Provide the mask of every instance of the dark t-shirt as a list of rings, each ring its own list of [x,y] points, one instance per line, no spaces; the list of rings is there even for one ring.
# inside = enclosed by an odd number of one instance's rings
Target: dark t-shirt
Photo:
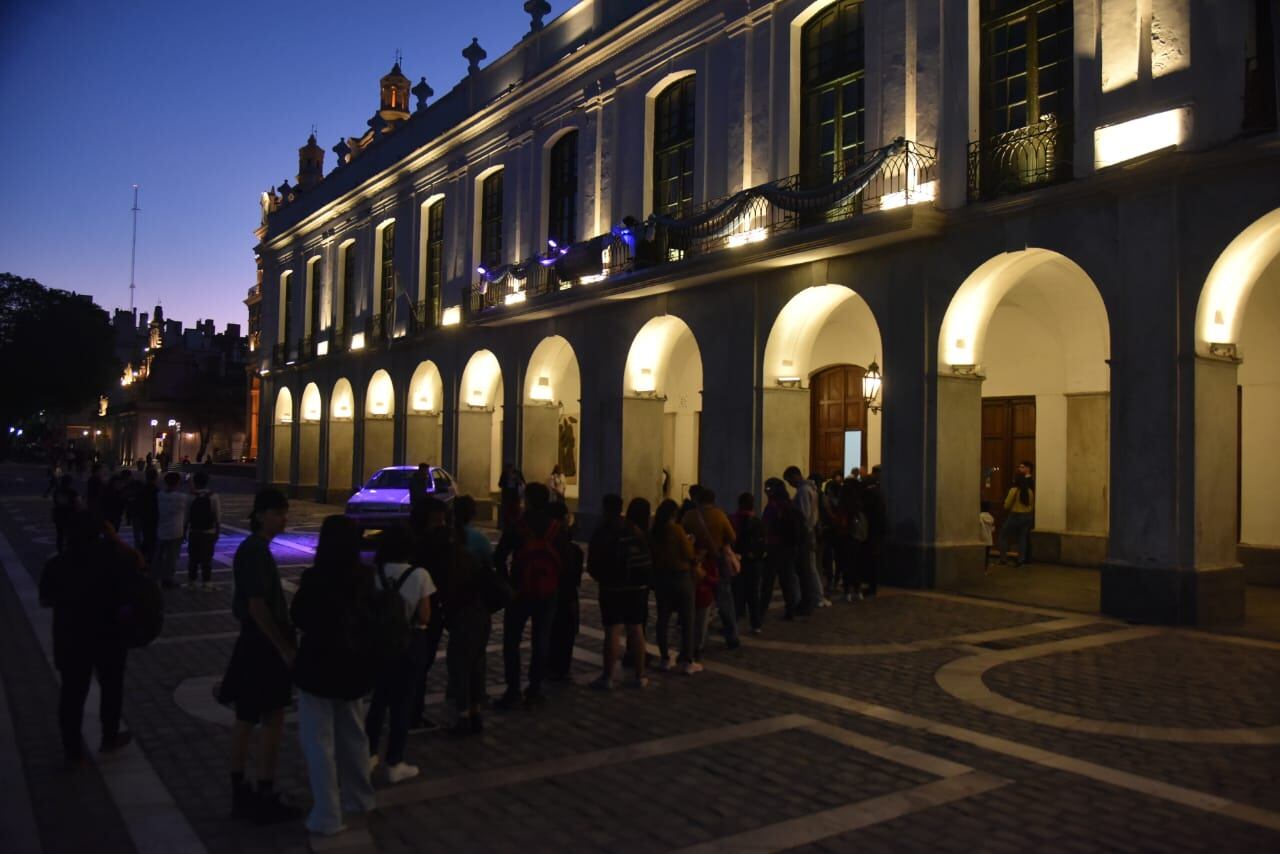
[[[270,613],[280,628],[287,631],[290,626],[287,605],[276,562],[270,551],[268,541],[255,534],[250,534],[237,549],[233,561],[234,589],[232,608],[234,616],[243,624],[249,621],[249,600],[256,597],[263,598]]]

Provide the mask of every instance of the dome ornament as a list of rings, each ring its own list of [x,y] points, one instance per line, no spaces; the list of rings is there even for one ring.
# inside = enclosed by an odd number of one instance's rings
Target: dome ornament
[[[419,112],[427,109],[427,101],[434,93],[423,76],[411,91],[417,100],[415,112]]]
[[[337,155],[337,165],[342,166],[348,162],[351,150],[345,137],[339,140],[337,144],[333,146],[331,150]]]
[[[470,45],[462,51],[463,57],[468,60],[468,74],[475,73],[481,69],[479,63],[487,57],[487,53],[478,43],[478,37],[473,37]]]
[[[523,8],[531,18],[530,33],[539,32],[544,27],[543,18],[550,13],[552,6],[545,0],[528,0],[523,4]]]

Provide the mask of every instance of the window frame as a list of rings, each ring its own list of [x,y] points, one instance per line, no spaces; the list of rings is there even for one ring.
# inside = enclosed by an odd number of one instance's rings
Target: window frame
[[[836,181],[845,175],[847,164],[860,158],[866,149],[866,28],[862,0],[837,0],[818,12],[801,27],[799,65],[800,128],[799,139],[799,170],[802,185],[815,186]],[[817,101],[828,94],[833,100],[831,116],[824,119]],[[857,105],[849,110],[845,100],[849,87],[857,88]],[[829,123],[831,127],[831,145],[820,149],[823,127]],[[857,130],[856,142],[848,143],[846,123],[853,121]],[[824,63],[823,53],[828,51],[835,56]],[[829,28],[830,36],[824,39],[824,28]],[[822,164],[823,158],[831,159],[827,167]],[[847,50],[851,42],[857,50]]]
[[[482,178],[478,190],[478,221],[479,243],[477,248],[478,258],[478,265],[490,270],[501,265],[503,254],[504,201],[503,196],[505,185],[504,177],[505,169],[499,168]]]
[[[578,190],[579,174],[578,141],[579,132],[576,128],[559,136],[548,150],[547,238],[562,247],[575,242],[578,232]]]
[[[671,82],[654,96],[653,107],[651,199],[653,213],[679,219],[693,206],[696,163],[697,103],[696,74],[687,74]],[[678,189],[679,196],[672,201],[667,191],[673,186]]]

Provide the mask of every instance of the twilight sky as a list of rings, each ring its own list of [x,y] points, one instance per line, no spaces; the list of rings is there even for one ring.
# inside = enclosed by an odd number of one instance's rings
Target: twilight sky
[[[405,74],[415,82],[423,75],[440,96],[466,75],[461,51],[475,35],[493,60],[518,41],[530,25],[521,0],[372,0],[226,0],[200,3],[170,0],[0,0],[0,124],[6,144],[0,164],[0,270],[38,279],[48,286],[90,293],[105,309],[128,308],[131,185],[140,184],[136,305],[147,312],[160,300],[166,315],[192,326],[198,318],[214,317],[219,329],[228,322],[246,323],[245,294],[254,281],[253,247],[260,192],[296,175],[298,150],[314,123],[326,155],[326,173],[334,164],[331,148],[341,136],[359,134],[378,105],[378,82],[401,49]],[[571,5],[570,0],[554,1],[549,21]]]

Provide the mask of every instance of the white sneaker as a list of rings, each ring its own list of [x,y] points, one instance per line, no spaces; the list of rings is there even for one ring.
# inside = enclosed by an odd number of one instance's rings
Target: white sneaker
[[[380,762],[380,757],[377,753],[370,756],[369,767],[371,773],[377,768]]]
[[[694,675],[702,670],[701,666],[695,662],[689,662],[680,666],[680,672],[685,675]]]
[[[817,607],[821,608],[828,607],[832,607],[832,602],[828,598],[823,598],[817,603]]]
[[[402,762],[387,767],[387,778],[390,783],[398,783],[416,777],[420,772],[419,767]]]

